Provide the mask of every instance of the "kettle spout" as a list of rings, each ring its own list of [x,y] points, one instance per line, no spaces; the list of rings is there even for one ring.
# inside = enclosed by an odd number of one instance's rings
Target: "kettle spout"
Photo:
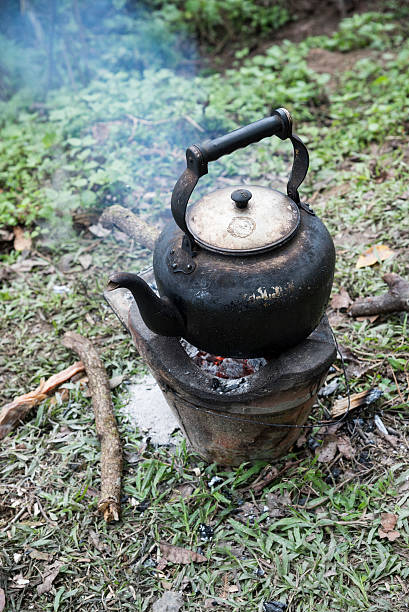
[[[126,288],[130,290],[138,306],[142,318],[147,327],[157,334],[165,336],[183,336],[185,331],[185,326],[182,317],[180,313],[167,297],[161,298],[151,289],[147,283],[136,274],[128,273],[118,273],[111,277],[107,286],[107,290],[110,291],[120,288]]]

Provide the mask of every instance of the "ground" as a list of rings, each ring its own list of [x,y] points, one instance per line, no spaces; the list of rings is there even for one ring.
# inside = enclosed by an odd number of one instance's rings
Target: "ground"
[[[99,450],[87,388],[78,380],[43,404],[1,444],[1,587],[5,591],[6,610],[147,610],[167,590],[183,594],[184,609],[269,610],[306,611],[401,611],[409,609],[408,442],[408,314],[399,313],[357,322],[339,308],[329,306],[328,314],[346,362],[352,394],[371,388],[383,392],[378,400],[351,413],[337,428],[315,426],[313,422],[325,416],[336,398],[346,397],[341,362],[338,358],[327,380],[333,391],[320,397],[310,427],[288,455],[273,464],[249,463],[233,469],[207,464],[190,452],[179,433],[171,446],[155,447],[120,415],[120,406],[127,402],[127,384],[147,372],[126,333],[100,297],[111,269],[140,270],[150,265],[150,253],[116,234],[96,238],[84,224],[76,233],[56,223],[47,234],[34,235],[32,246],[18,254],[7,239],[2,260],[0,377],[2,401],[7,402],[76,360],[61,344],[61,335],[70,328],[91,338],[99,350],[110,377],[123,377],[112,393],[125,455],[121,522],[106,526],[96,512],[99,484]],[[297,131],[309,144],[312,168],[303,191],[332,234],[338,254],[333,296],[345,289],[353,300],[387,290],[381,275],[392,271],[408,277],[408,250],[407,65],[409,48],[396,20],[390,33],[371,17],[331,36],[268,47],[225,72],[220,86],[217,76],[199,76],[195,90],[212,90],[206,101],[208,128],[216,129],[214,116],[226,105],[226,126],[261,116],[269,104],[256,89],[257,80],[274,89],[272,61],[288,80],[279,100],[290,104],[297,121]],[[259,146],[216,168],[221,184],[235,181],[237,176],[267,184],[273,176],[281,185],[287,174],[288,150]],[[169,193],[183,161],[183,146],[172,141],[169,148],[176,160],[171,169],[163,161],[158,173],[148,165],[163,154],[158,146],[142,169],[152,189],[144,196],[133,191],[136,211],[146,215],[146,202],[153,202],[155,223],[164,224]],[[133,138],[139,125],[116,118],[104,127],[98,122],[99,155],[104,154],[109,132],[117,129],[133,155]],[[395,255],[371,266],[356,267],[359,255],[376,244],[388,245]],[[171,562],[160,543],[172,544],[205,555],[206,562]],[[90,163],[84,142],[73,142],[64,150],[71,165]],[[38,595],[37,588],[55,570],[47,591]],[[190,116],[201,125],[201,116],[187,100]],[[49,134],[53,114],[59,111],[57,99],[45,126]],[[387,438],[377,428],[375,416],[389,429]],[[88,104],[99,98],[97,90],[87,92]]]

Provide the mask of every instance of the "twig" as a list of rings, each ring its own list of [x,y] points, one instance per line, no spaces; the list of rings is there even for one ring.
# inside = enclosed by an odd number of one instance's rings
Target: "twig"
[[[71,378],[76,374],[84,370],[84,366],[82,362],[77,362],[60,372],[52,376],[46,381],[42,380],[37,388],[30,392],[16,398],[10,403],[5,405],[0,412],[0,439],[4,438],[18,423],[24,419],[31,409],[40,403],[57,387]]]
[[[401,400],[401,401],[403,405],[405,401],[401,392],[393,367],[390,368],[395,384],[396,388],[396,389],[398,393]]]
[[[113,409],[108,376],[96,350],[90,340],[73,332],[67,332],[63,337],[62,342],[65,347],[69,348],[79,355],[83,362],[89,381],[89,387],[92,399],[97,435],[101,443],[101,490],[98,511],[103,514],[104,518],[107,522],[119,520],[122,466],[122,449]]]
[[[388,292],[381,295],[358,300],[353,303],[349,311],[353,317],[362,316],[368,316],[372,315],[403,311],[409,312],[409,282],[398,275],[393,273],[383,275],[383,279],[389,287]]]
[[[138,244],[153,251],[155,242],[160,232],[156,228],[152,227],[129,210],[119,205],[114,205],[104,210],[100,218],[100,222],[103,227],[109,228],[116,227],[133,239]]]
[[[41,513],[43,517],[46,521],[47,522],[54,527],[58,527],[58,524],[54,521],[49,518],[45,512],[40,501],[38,497],[36,497],[36,503],[37,503]]]
[[[159,125],[166,123],[176,121],[172,118],[168,118],[155,121],[140,118],[128,113],[124,115],[132,122],[132,129],[131,134],[128,139],[128,143],[133,140],[137,126],[142,125],[151,127]],[[182,115],[182,118],[192,125],[194,128],[200,132],[206,131],[192,118],[188,115],[184,114],[186,115]]]
[[[189,116],[187,115],[183,115],[184,119],[188,122],[196,129],[200,132],[204,132],[205,130],[194,120]]]
[[[16,514],[2,530],[5,532],[9,529],[9,527],[13,524],[26,512],[27,508],[25,505],[24,507],[20,509],[20,511]]]

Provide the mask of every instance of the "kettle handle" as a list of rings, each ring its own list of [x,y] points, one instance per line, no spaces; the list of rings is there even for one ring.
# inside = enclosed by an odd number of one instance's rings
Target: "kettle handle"
[[[307,174],[309,163],[308,150],[299,137],[292,133],[292,119],[290,113],[285,108],[277,108],[270,116],[233,131],[225,135],[212,140],[208,140],[200,145],[192,145],[186,151],[187,167],[178,180],[172,192],[171,205],[172,214],[176,223],[185,234],[189,243],[189,251],[193,248],[195,242],[187,227],[185,216],[189,199],[200,177],[208,173],[208,163],[216,160],[223,156],[273,135],[277,135],[282,140],[289,138],[292,143],[294,151],[293,165],[287,186],[287,194],[296,204],[300,204],[298,189]]]

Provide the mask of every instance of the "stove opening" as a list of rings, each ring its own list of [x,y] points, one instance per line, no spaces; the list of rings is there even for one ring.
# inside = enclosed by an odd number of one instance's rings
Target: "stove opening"
[[[208,374],[223,379],[240,379],[253,374],[267,364],[267,360],[263,358],[236,358],[216,356],[201,350],[187,342],[187,341],[181,338],[181,344],[189,356],[194,362],[198,366]]]

